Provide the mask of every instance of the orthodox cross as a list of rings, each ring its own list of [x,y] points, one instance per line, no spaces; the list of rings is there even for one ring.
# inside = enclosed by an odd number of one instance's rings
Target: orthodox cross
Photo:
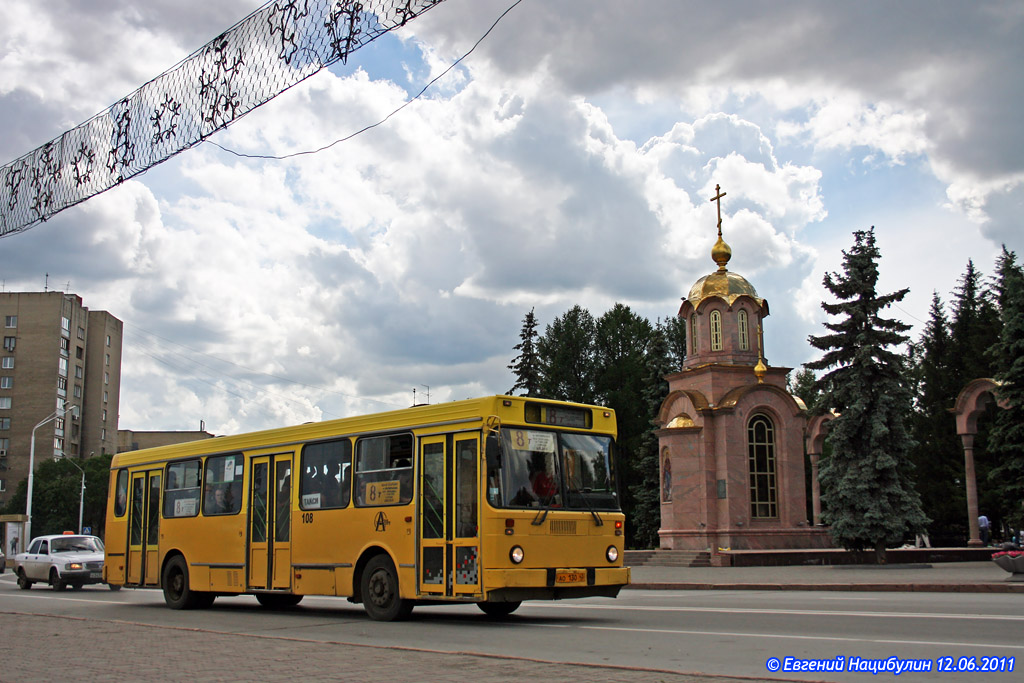
[[[726,196],[727,193],[721,192],[720,185],[716,184],[716,196],[709,201],[717,201],[718,207],[718,220],[717,224],[718,232],[718,237],[721,238],[722,234],[721,202],[720,201],[722,197]]]

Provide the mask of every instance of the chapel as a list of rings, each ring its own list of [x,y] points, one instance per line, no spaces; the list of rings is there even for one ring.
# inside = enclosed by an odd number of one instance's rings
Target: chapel
[[[710,253],[717,269],[695,281],[677,313],[685,321],[688,347],[682,370],[666,377],[670,389],[658,415],[661,486],[660,548],[674,550],[769,549],[830,547],[828,533],[808,520],[804,457],[804,441],[808,418],[805,404],[787,391],[786,379],[791,368],[769,366],[763,354],[763,321],[769,314],[768,302],[759,296],[750,281],[726,268],[733,252],[722,236],[721,200],[726,194],[716,185],[718,212],[718,238]]]

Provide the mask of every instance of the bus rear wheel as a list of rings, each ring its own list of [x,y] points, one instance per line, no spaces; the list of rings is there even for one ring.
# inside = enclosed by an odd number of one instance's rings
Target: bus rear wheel
[[[491,617],[504,617],[511,614],[521,605],[521,601],[512,601],[508,602],[485,602],[477,603],[477,606],[487,615]]]
[[[169,561],[164,570],[162,580],[163,593],[166,604],[173,609],[179,610],[186,609],[193,609],[201,605],[201,594],[190,589],[187,563],[181,555],[174,557]]]
[[[260,605],[268,609],[285,609],[293,607],[299,604],[303,597],[303,595],[266,593],[257,593],[256,598]]]
[[[400,598],[398,578],[393,564],[388,556],[381,554],[370,559],[362,575],[361,594],[365,611],[375,621],[390,621],[403,620],[409,616],[413,608],[413,601]]]

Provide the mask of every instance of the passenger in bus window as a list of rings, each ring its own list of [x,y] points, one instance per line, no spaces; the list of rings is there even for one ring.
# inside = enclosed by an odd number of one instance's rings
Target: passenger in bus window
[[[557,488],[551,476],[547,473],[546,469],[538,469],[533,472],[530,478],[533,491],[540,500],[542,505],[548,505],[557,493]]]
[[[395,461],[395,467],[397,470],[397,478],[400,483],[400,500],[405,501],[410,500],[412,495],[412,479],[413,481],[411,460],[407,458],[400,458]]]
[[[217,514],[227,513],[233,511],[233,495],[230,488],[227,484],[217,484],[212,486],[212,503],[210,513]]]

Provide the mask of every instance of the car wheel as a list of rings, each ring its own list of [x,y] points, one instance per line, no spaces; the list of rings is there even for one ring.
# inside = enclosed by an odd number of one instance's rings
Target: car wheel
[[[509,615],[517,609],[521,605],[521,601],[512,601],[508,602],[482,602],[477,604],[480,610],[484,612],[487,616],[494,617],[504,617]]]
[[[84,584],[77,582],[69,584],[72,589],[77,591],[82,589]]]
[[[63,591],[67,586],[66,582],[62,580],[55,568],[51,568],[49,583],[51,587],[54,591]]]
[[[380,621],[394,621],[406,619],[413,609],[414,603],[410,600],[400,598],[398,578],[393,564],[387,555],[381,554],[373,557],[368,563],[362,575],[361,594],[365,611],[372,619]]]
[[[23,568],[19,568],[17,572],[18,574],[17,583],[20,589],[26,590],[30,589],[33,584],[33,582],[27,579]]]
[[[197,605],[197,593],[190,589],[189,582],[188,567],[183,557],[179,555],[170,560],[164,570],[162,580],[163,592],[166,604],[173,609],[194,609]]]
[[[113,591],[117,591],[121,590],[122,587],[120,585],[108,584],[108,586],[109,590]]]

